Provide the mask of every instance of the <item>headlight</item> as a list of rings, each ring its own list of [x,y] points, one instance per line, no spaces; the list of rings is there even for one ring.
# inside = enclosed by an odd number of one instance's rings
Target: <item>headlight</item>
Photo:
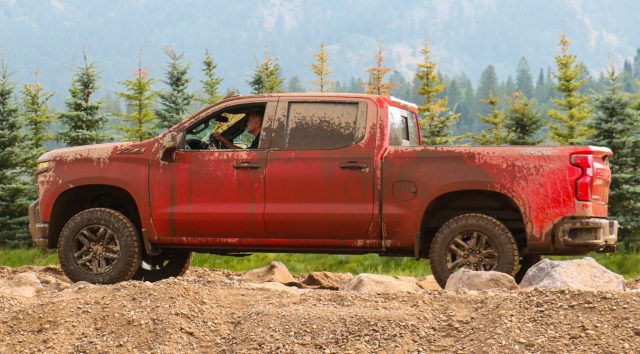
[[[36,175],[38,175],[42,173],[51,171],[52,170],[54,166],[54,162],[52,161],[47,161],[45,162],[38,162],[36,168]]]

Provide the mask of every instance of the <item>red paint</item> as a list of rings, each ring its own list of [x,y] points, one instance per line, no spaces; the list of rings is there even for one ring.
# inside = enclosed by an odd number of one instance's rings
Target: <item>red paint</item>
[[[412,112],[417,120],[417,106],[388,97],[351,94],[279,94],[232,98],[202,110],[158,137],[144,142],[111,144],[56,150],[41,156],[40,161],[55,161],[54,170],[38,176],[41,220],[49,223],[55,202],[63,192],[79,186],[96,184],[117,186],[130,193],[139,210],[142,227],[146,229],[151,242],[159,246],[181,246],[217,252],[273,250],[358,253],[370,252],[412,254],[416,236],[420,233],[424,212],[436,198],[450,192],[469,190],[491,191],[503,194],[513,201],[523,216],[528,244],[544,250],[552,246],[551,231],[555,223],[568,216],[607,217],[608,190],[611,176],[606,157],[611,155],[610,149],[594,147],[391,147],[388,120],[389,105]],[[169,132],[180,133],[196,122],[221,109],[244,103],[268,103],[263,130],[265,141],[274,141],[275,127],[282,122],[289,101],[359,102],[366,111],[363,139],[348,147],[330,150],[245,150],[177,151],[175,162],[161,162],[160,157],[167,144]],[[583,175],[583,168],[571,165],[571,155],[590,155],[593,170],[589,183],[591,201],[579,201],[576,197],[576,183]],[[400,198],[393,198],[393,187],[398,180],[412,187]],[[355,162],[368,165],[363,169],[342,169],[340,163]],[[256,169],[236,169],[233,165],[242,162],[259,164]]]

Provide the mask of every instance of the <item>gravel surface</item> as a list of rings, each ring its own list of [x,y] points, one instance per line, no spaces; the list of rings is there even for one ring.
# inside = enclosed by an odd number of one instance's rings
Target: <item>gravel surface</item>
[[[273,287],[240,282],[235,273],[194,268],[183,278],[165,280],[154,284],[135,281],[106,286],[75,283],[68,287],[68,281],[56,267],[25,267],[17,269],[0,268],[0,281],[9,282],[19,273],[34,271],[44,288],[31,298],[0,291],[0,353],[35,352],[131,353],[220,352],[355,352],[458,352],[479,353],[562,352],[633,353],[640,349],[640,292],[634,290],[614,293],[561,290],[497,291],[426,291],[392,294],[362,294],[357,292]]]

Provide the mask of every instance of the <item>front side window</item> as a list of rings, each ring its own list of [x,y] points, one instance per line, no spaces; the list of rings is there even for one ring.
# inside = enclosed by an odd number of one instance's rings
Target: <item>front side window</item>
[[[335,149],[345,147],[356,143],[358,112],[359,103],[341,103],[302,102],[289,104],[287,113],[284,144],[285,149],[303,150],[316,149]]]
[[[389,106],[390,146],[418,146],[419,144],[418,130],[415,115],[411,112],[396,107]]]

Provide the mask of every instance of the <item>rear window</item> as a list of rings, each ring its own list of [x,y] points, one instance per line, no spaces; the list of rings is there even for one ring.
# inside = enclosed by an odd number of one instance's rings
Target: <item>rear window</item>
[[[390,146],[418,146],[419,144],[418,129],[415,117],[413,113],[393,106],[389,106]]]
[[[358,115],[358,103],[335,103],[301,102],[299,103],[290,103],[288,109],[285,139],[285,148],[298,150],[313,149],[333,149],[345,147],[353,144],[356,140],[356,126]]]

